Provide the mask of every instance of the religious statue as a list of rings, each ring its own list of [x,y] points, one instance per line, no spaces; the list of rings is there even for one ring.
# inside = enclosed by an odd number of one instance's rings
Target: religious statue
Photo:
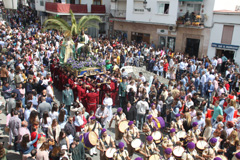
[[[76,58],[75,53],[75,46],[74,41],[70,38],[72,37],[67,37],[63,42],[61,46],[60,58],[60,62],[61,64],[66,63],[68,62],[66,61],[70,58],[76,59],[74,58]]]
[[[77,47],[77,51],[78,57],[80,57],[82,53],[83,54],[89,54],[90,50],[88,45],[89,41],[89,37],[84,33],[84,30],[82,30],[81,33],[82,34],[78,36],[77,41],[78,42]]]

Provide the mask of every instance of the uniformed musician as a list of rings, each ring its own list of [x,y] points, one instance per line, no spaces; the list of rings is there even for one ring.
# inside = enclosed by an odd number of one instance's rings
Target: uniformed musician
[[[164,151],[164,155],[159,159],[162,160],[175,160],[175,159],[172,155],[172,149],[170,148],[166,148]]]
[[[110,147],[116,148],[114,147],[116,147],[114,141],[114,140],[111,136],[107,134],[107,131],[104,127],[101,131],[101,136],[98,141],[97,149],[100,150],[100,160],[105,160],[107,159],[105,155],[106,150]]]
[[[110,122],[109,127],[111,127],[112,121],[115,120],[115,138],[117,145],[121,139],[122,139],[123,135],[119,130],[118,126],[121,121],[126,120],[126,117],[125,112],[124,114],[122,108],[118,108],[117,110],[117,114],[114,115]]]
[[[149,135],[149,137],[148,135],[146,139],[147,141],[148,142],[144,142],[146,143],[142,145],[140,151],[139,151],[143,156],[144,154],[144,159],[147,160],[148,160],[149,157],[156,152],[157,153],[161,152],[160,151],[157,147],[153,140],[153,137]]]
[[[115,152],[113,156],[113,160],[131,160],[129,156],[128,151],[124,149],[124,143],[123,142],[119,142],[118,147],[119,149]]]
[[[198,128],[198,123],[197,122],[193,122],[192,127],[192,129],[188,131],[187,140],[189,142],[194,142],[196,145],[197,142],[201,132]]]
[[[129,127],[128,130],[127,128],[123,136],[123,138],[125,141],[127,145],[127,149],[130,157],[132,157],[133,154],[135,150],[131,145],[131,142],[136,138],[140,138],[139,132],[138,128],[134,125],[133,121],[131,121],[128,123]]]
[[[171,123],[171,127],[169,128],[175,128],[176,132],[183,130],[184,130],[183,125],[182,119],[181,121],[180,118],[180,114],[176,114],[175,117],[176,117],[176,121],[172,121]]]
[[[213,160],[215,156],[216,155],[218,150],[218,146],[216,146],[217,142],[217,139],[215,138],[211,138],[209,141],[210,143],[208,147],[205,147],[207,148],[203,151],[202,156],[204,158],[206,159],[204,160]]]
[[[99,135],[98,131],[99,129],[101,130],[102,128],[100,123],[96,121],[96,117],[94,116],[90,118],[90,123],[88,123],[85,127],[85,132],[88,132],[93,131],[98,135]],[[96,147],[94,147],[89,150],[89,154],[92,156],[94,154],[96,155],[97,154],[96,149]]]
[[[152,115],[148,115],[147,118],[147,123],[144,123],[142,131],[144,132],[146,136],[152,135],[153,132],[159,129],[155,126],[155,124],[152,119],[153,119]]]
[[[176,135],[175,133],[176,131],[173,127],[170,131],[170,135],[168,135],[165,137],[164,138],[164,139],[162,143],[162,147],[166,149],[167,148],[169,148],[174,149],[172,148],[178,144],[179,145],[181,145],[181,143],[179,139]]]
[[[195,143],[191,142],[190,141],[187,145],[187,149],[183,154],[181,158],[183,160],[193,160],[197,158],[198,159],[203,159],[201,160],[205,159],[203,158],[202,157],[198,155],[197,151],[195,149]]]

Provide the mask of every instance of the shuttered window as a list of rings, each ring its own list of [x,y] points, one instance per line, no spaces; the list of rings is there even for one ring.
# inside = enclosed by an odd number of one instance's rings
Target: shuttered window
[[[231,44],[232,40],[233,33],[234,27],[235,26],[224,25],[222,34],[222,38],[221,43],[226,44]]]

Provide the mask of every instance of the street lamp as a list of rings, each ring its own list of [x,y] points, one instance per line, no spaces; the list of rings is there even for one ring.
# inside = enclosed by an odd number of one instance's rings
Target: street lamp
[[[151,10],[151,8],[147,8],[147,1],[145,0],[143,1],[143,5],[144,9],[145,9],[150,12]]]

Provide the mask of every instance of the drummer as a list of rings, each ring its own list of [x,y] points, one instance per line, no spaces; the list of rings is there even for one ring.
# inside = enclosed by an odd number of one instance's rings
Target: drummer
[[[197,158],[198,159],[204,160],[204,158],[202,158],[202,157],[198,155],[197,151],[195,149],[195,143],[191,142],[190,141],[187,145],[187,149],[183,154],[181,158],[183,160],[187,160],[185,159],[189,160],[193,160]]]
[[[240,152],[239,152],[237,153],[236,153],[234,157],[233,156],[232,160],[240,160]]]
[[[174,121],[171,122],[171,124],[170,128],[175,128],[176,132],[184,130],[183,125],[182,119],[181,121],[180,118],[180,114],[176,114],[175,116],[176,118],[176,122]]]
[[[167,135],[164,139],[163,144],[162,142],[162,147],[166,149],[166,148],[170,148],[173,149],[173,148],[176,144],[181,145],[181,143],[179,139],[176,135],[175,132],[176,132],[175,128],[172,128],[170,131],[170,135]]]
[[[210,143],[208,147],[203,151],[202,156],[204,158],[209,160],[213,160],[216,154],[217,154],[218,148],[216,145],[217,143],[217,139],[215,138],[211,138],[209,141]]]
[[[164,154],[162,158],[160,159],[163,160],[175,160],[175,159],[172,155],[172,149],[171,148],[167,148],[164,150]]]
[[[157,147],[155,143],[153,141],[153,137],[151,136],[147,136],[147,139],[146,137],[147,142],[145,142],[145,144],[141,146],[141,148],[139,152],[143,155],[144,155],[145,158],[143,159],[148,160],[149,157],[154,154],[154,152],[155,150],[158,154],[160,151]]]
[[[108,158],[105,156],[106,150],[110,147],[116,148],[114,147],[116,147],[114,141],[114,140],[111,136],[107,134],[107,131],[104,127],[101,131],[101,136],[98,141],[97,149],[100,150],[100,160],[105,160]]]
[[[147,136],[152,135],[153,132],[159,129],[155,126],[155,124],[152,119],[153,119],[152,115],[148,115],[147,118],[147,123],[144,123],[143,128],[143,130],[142,130],[145,134]]]
[[[188,142],[192,142],[191,141],[195,143],[196,144],[201,132],[198,128],[198,122],[193,122],[192,126],[193,128],[192,129],[188,131],[187,140]]]
[[[124,143],[123,142],[119,142],[118,148],[120,148],[114,153],[113,158],[113,160],[131,160],[129,156],[128,151],[124,149]]]
[[[102,129],[101,125],[97,120],[96,122],[96,117],[94,116],[90,118],[90,123],[88,123],[85,127],[85,132],[88,132],[93,131],[98,135],[99,135],[98,131],[100,128],[100,130]],[[89,150],[89,154],[92,156],[93,154],[97,155],[96,148],[96,146],[94,147]]]
[[[129,127],[128,130],[127,128],[123,136],[123,138],[125,141],[127,145],[127,149],[130,157],[132,157],[133,154],[135,150],[131,145],[131,142],[136,138],[140,138],[140,136],[138,128],[134,125],[133,121],[131,121],[128,123]]]
[[[115,120],[115,139],[118,146],[119,141],[122,139],[123,135],[119,130],[118,125],[119,125],[121,121],[126,120],[126,117],[125,112],[124,114],[122,108],[118,108],[117,110],[117,114],[114,115],[110,122],[109,127],[111,127],[112,121]]]

